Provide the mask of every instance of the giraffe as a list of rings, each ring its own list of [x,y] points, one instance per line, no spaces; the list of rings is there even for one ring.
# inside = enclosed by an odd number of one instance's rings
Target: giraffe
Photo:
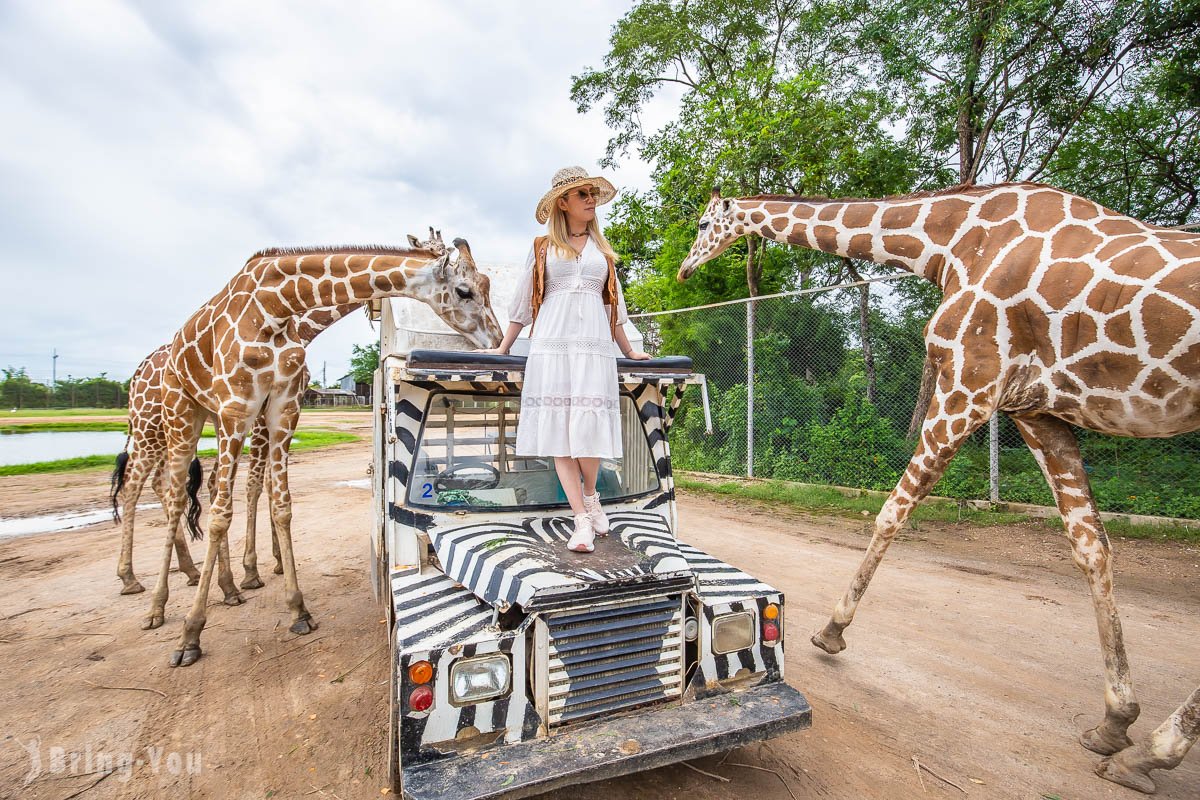
[[[912,460],[875,520],[874,533],[861,566],[824,629],[812,637],[813,644],[832,655],[846,648],[843,635],[885,551],[916,505],[929,494],[964,441],[999,410],[1012,417],[1053,492],[1076,563],[1087,579],[1097,619],[1105,670],[1105,715],[1102,723],[1081,735],[1082,746],[1107,757],[1096,770],[1101,776],[1148,793],[1155,789],[1149,770],[1175,767],[1200,734],[1200,689],[1142,745],[1134,745],[1126,732],[1139,715],[1113,592],[1111,551],[1070,424],[1112,435],[1143,437],[1172,436],[1200,429],[1200,235],[1149,225],[1058,189],[1032,182],[965,187],[873,200],[814,198],[772,195],[722,199],[716,188],[700,219],[698,235],[676,277],[682,281],[744,234],[907,269],[940,287],[945,296],[925,329],[926,350],[936,370],[936,388]]]
[[[122,541],[117,573],[123,584],[121,594],[141,593],[144,589],[132,572],[132,554],[137,502],[148,477],[154,474],[154,488],[161,502],[163,498],[161,482],[166,445],[161,418],[161,380],[170,350],[170,343],[153,351],[137,368],[130,383],[129,400],[129,434],[112,476],[111,495],[115,521],[122,523]],[[263,585],[258,575],[254,547],[254,508],[260,495],[265,455],[257,437],[252,441],[247,496],[251,505],[247,525],[246,553],[243,562],[245,577],[241,585],[242,589],[258,588]],[[359,308],[361,304],[349,304],[331,309],[317,309],[300,316],[298,323],[301,339],[307,344],[329,325]],[[187,574],[189,585],[195,585],[201,577],[193,562],[181,529],[167,532],[173,539],[181,571]],[[199,507],[194,496],[200,482],[197,476],[189,485],[188,492],[193,501],[191,511],[198,519]],[[231,589],[226,596],[226,603],[233,605],[242,602],[240,595]],[[219,562],[224,573],[228,573],[228,557]],[[232,577],[229,573],[227,580],[222,577],[221,586],[232,586]],[[283,567],[277,563],[278,575]],[[192,469],[200,469],[197,461]]]
[[[128,392],[129,408],[127,440],[113,471],[111,497],[114,519],[123,525],[117,576],[123,582],[122,595],[144,592],[144,588],[134,575],[132,564],[134,522],[137,504],[147,479],[153,475],[152,486],[161,503],[164,499],[164,488],[162,484],[165,443],[161,422],[161,381],[169,351],[169,345],[163,345],[146,357],[138,366],[131,379]],[[189,585],[196,585],[201,575],[194,564],[181,529],[166,532],[174,544],[180,571],[187,574]]]
[[[299,415],[299,399],[304,387],[304,350],[294,317],[310,310],[398,295],[421,300],[477,347],[489,347],[500,341],[501,331],[490,306],[488,277],[477,270],[467,241],[456,239],[457,263],[429,251],[362,247],[275,249],[255,253],[227,285],[188,319],[174,338],[163,381],[163,418],[167,441],[167,528],[178,525],[184,506],[184,478],[204,421],[214,415],[218,441],[216,492],[210,510],[208,547],[196,595],[169,665],[186,667],[201,657],[200,636],[206,620],[207,595],[217,557],[228,530],[231,514],[231,489],[240,452],[252,422],[261,414],[265,419],[269,446],[267,482],[271,513],[284,566],[285,594],[292,616],[291,631],[302,636],[318,628],[304,602],[296,577],[290,530],[291,504],[286,467],[288,450]],[[155,601],[164,590],[161,570]],[[163,562],[170,562],[170,549],[164,550]]]
[[[129,435],[113,474],[111,495],[115,520],[122,523],[122,543],[117,575],[123,582],[122,594],[140,593],[145,590],[132,573],[132,551],[136,505],[147,477],[153,472],[155,493],[163,500],[161,480],[166,444],[161,419],[161,379],[170,348],[169,342],[152,352],[135,371],[129,389]],[[257,506],[262,490],[266,464],[267,444],[265,421],[261,419],[255,425],[250,444],[246,487],[247,499],[247,518],[241,589],[259,588],[264,585],[257,570],[256,537]],[[297,322],[300,339],[306,346],[332,324],[360,308],[362,304],[347,304],[330,309],[314,309],[299,316]],[[188,585],[195,585],[201,575],[194,565],[181,529],[177,528],[172,534],[181,571],[188,575]],[[415,249],[426,249],[438,257],[448,252],[440,233],[429,227],[429,239],[421,241],[411,234],[407,237]],[[233,586],[227,551],[223,551],[218,563],[223,575],[218,580],[223,587]],[[274,574],[283,574],[277,540],[272,530],[272,549],[275,559]],[[224,600],[229,605],[241,604],[243,597],[234,590]],[[209,471],[209,497],[215,496],[215,471]],[[147,616],[146,628],[158,627],[163,618]],[[198,503],[191,507],[198,513]]]
[[[247,498],[247,524],[243,561],[244,579],[240,586],[244,589],[258,588],[263,585],[258,575],[255,542],[258,503],[263,489],[269,443],[265,418],[260,417],[252,433],[246,486]],[[363,305],[353,304],[332,309],[318,309],[300,316],[298,332],[305,346],[330,325]],[[423,241],[410,233],[407,238],[414,250],[426,250],[439,258],[449,252],[440,232],[429,226],[429,237]],[[272,521],[272,551],[275,562],[273,569],[274,574],[284,574],[277,537]],[[209,498],[215,497],[216,470],[211,470],[209,477]],[[309,379],[307,369],[301,384],[307,387]]]

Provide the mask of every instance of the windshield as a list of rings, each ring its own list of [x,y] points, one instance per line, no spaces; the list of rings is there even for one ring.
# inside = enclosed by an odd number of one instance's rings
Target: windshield
[[[568,505],[550,457],[528,457],[515,455],[516,433],[520,410],[520,397],[470,393],[441,393],[433,395],[426,414],[409,484],[408,506],[501,511]],[[621,395],[623,459],[601,459],[597,487],[602,500],[626,499],[657,490],[660,486],[652,453],[631,396]]]

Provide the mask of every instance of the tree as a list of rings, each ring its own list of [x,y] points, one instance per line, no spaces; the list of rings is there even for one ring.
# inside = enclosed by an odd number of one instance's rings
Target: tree
[[[1103,202],[1118,211],[1165,224],[1180,221],[1196,207],[1197,56],[1200,52],[1200,4],[1193,0],[880,0],[855,2],[856,43],[867,55],[871,78],[902,109],[904,128],[941,152],[944,165],[957,165],[959,183],[1042,179]],[[934,370],[927,363],[909,431],[910,439],[920,427],[933,392]],[[1156,74],[1163,90],[1147,103],[1147,85]]]
[[[377,341],[365,347],[357,345],[352,345],[352,355],[350,363],[351,375],[356,383],[372,384],[374,373],[379,364],[379,342]]]

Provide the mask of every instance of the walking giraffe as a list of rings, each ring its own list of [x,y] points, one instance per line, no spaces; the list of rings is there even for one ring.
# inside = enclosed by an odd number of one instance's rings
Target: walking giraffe
[[[129,434],[113,474],[111,497],[115,520],[122,522],[122,542],[117,573],[123,584],[122,595],[145,591],[133,574],[132,559],[136,506],[147,478],[153,473],[155,493],[163,500],[162,476],[166,445],[162,424],[161,381],[171,344],[165,344],[152,353],[136,368],[129,387]],[[267,445],[265,424],[256,424],[251,439],[246,486],[247,500],[247,519],[243,561],[244,578],[240,585],[243,590],[264,586],[257,569],[256,538],[257,506],[262,491],[266,465]],[[298,333],[305,347],[331,325],[359,308],[362,304],[350,304],[329,309],[314,309],[298,317]],[[201,577],[193,562],[181,528],[167,532],[173,539],[180,568],[188,577],[188,585],[195,585]],[[218,582],[226,592],[225,602],[233,606],[242,602],[241,595],[234,590],[226,545],[219,560]],[[414,249],[424,249],[439,257],[448,252],[440,233],[429,227],[429,239],[421,241],[411,234],[407,237]],[[274,574],[284,573],[276,537],[272,529],[272,551],[275,558]],[[147,618],[146,628],[158,627],[163,620],[152,615]],[[215,471],[210,471],[209,497],[215,496]],[[200,507],[195,504],[191,507],[197,515]]]
[[[308,311],[389,296],[411,297],[429,305],[444,321],[478,347],[489,347],[500,341],[501,331],[490,306],[489,279],[477,270],[466,241],[454,240],[460,256],[454,264],[448,254],[435,258],[431,251],[349,247],[270,250],[255,254],[225,288],[194,313],[175,336],[163,381],[163,419],[167,442],[167,513],[169,529],[178,524],[184,507],[184,478],[205,420],[214,415],[217,434],[216,491],[210,511],[208,547],[196,596],[169,664],[187,666],[201,657],[200,635],[205,623],[208,591],[217,557],[227,534],[231,516],[231,490],[239,456],[251,423],[262,414],[268,439],[268,499],[284,569],[286,602],[292,613],[291,632],[303,635],[317,629],[297,583],[290,531],[291,505],[287,474],[287,453],[299,414],[299,400],[305,384],[304,351],[295,317]],[[154,602],[165,591],[161,572]],[[163,561],[169,564],[170,548],[165,549]]]
[[[925,329],[927,351],[936,371],[936,388],[911,462],[876,519],[873,536],[861,566],[825,627],[811,641],[830,654],[846,648],[842,635],[894,535],[938,481],[962,443],[997,411],[1008,412],[1039,464],[1055,498],[1075,560],[1086,577],[1096,613],[1105,667],[1105,718],[1080,738],[1086,748],[1108,756],[1096,769],[1101,776],[1147,793],[1155,789],[1149,770],[1175,767],[1200,735],[1200,689],[1192,695],[1145,743],[1134,746],[1126,732],[1140,711],[1133,688],[1112,586],[1111,551],[1070,424],[1107,434],[1141,437],[1172,436],[1200,429],[1200,235],[1148,225],[1052,187],[1028,183],[970,186],[876,200],[841,200],[768,195],[731,199],[714,190],[699,222],[698,236],[677,274],[681,281],[746,233],[842,256],[894,266],[920,275],[942,289],[944,298]]]

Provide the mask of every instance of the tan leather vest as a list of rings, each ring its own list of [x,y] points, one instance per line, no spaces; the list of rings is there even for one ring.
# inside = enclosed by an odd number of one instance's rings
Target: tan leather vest
[[[533,270],[532,294],[531,301],[533,319],[530,324],[531,333],[545,295],[545,269],[549,237],[544,235],[534,239],[535,260]],[[618,299],[619,295],[614,260],[611,256],[606,256],[608,267],[608,278],[601,292],[603,303],[610,306],[610,324],[611,334],[614,340],[617,327]]]

